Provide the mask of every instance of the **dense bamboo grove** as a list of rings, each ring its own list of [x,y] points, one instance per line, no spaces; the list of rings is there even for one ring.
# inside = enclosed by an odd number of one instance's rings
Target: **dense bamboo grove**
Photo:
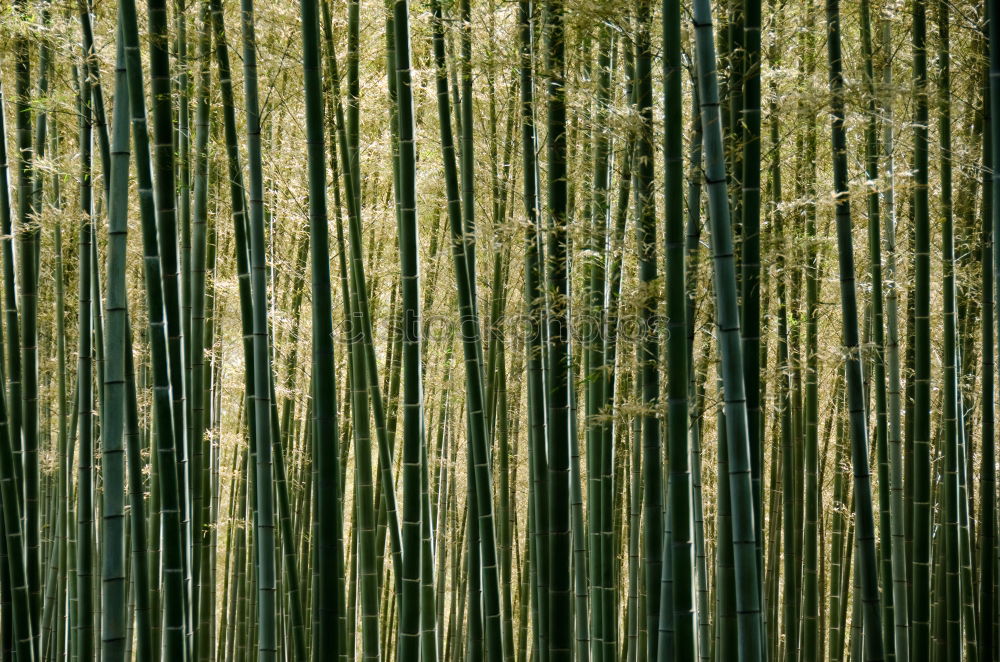
[[[1000,267],[1000,75],[1000,0],[634,0],[627,2],[384,0],[10,0],[0,17],[0,660],[101,662],[555,661],[1000,662],[996,422],[997,290]]]

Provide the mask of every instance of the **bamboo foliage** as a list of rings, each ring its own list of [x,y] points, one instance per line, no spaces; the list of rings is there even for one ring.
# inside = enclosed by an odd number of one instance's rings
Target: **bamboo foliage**
[[[65,660],[542,660],[992,660],[997,648],[995,353],[997,252],[1000,72],[995,2],[826,0],[823,26],[815,3],[679,0],[604,3],[363,0],[300,3],[17,0],[0,13],[0,137],[0,355],[0,660]],[[819,136],[829,111],[830,142]]]

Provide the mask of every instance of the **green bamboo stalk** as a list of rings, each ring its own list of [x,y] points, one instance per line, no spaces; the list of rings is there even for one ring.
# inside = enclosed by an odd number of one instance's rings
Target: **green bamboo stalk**
[[[402,544],[403,560],[403,590],[400,597],[399,650],[401,660],[421,660],[420,638],[421,628],[421,581],[423,544],[421,530],[424,513],[421,493],[422,475],[426,467],[423,391],[420,330],[421,326],[419,262],[417,224],[415,119],[411,77],[410,50],[409,5],[406,0],[395,0],[393,7],[393,17],[396,90],[398,97],[398,146],[399,154],[398,199],[400,204],[398,218],[401,286],[402,290],[401,331],[404,377],[403,416],[403,504]]]
[[[804,409],[803,413],[804,443],[802,461],[805,477],[803,486],[802,571],[800,580],[804,597],[800,615],[802,626],[799,658],[803,660],[818,659],[822,642],[820,596],[820,587],[817,566],[823,541],[820,535],[819,522],[822,510],[821,501],[822,493],[818,478],[820,465],[818,432],[819,414],[819,297],[821,270],[818,249],[815,204],[807,204],[803,212],[806,239],[804,276],[805,280],[805,325]],[[816,131],[811,129],[805,139],[807,155],[806,160],[816,152]],[[808,180],[805,186],[810,193],[815,194],[815,164],[807,162]],[[811,38],[805,44],[811,46]]]
[[[13,403],[8,409],[11,449],[13,454],[15,489],[20,493],[23,489],[23,470],[21,432],[21,400],[22,384],[21,375],[19,305],[16,288],[14,250],[14,227],[10,213],[9,190],[5,187],[8,197],[7,212],[3,220],[4,294],[5,329],[7,340],[7,351],[5,376],[8,402]],[[29,188],[21,182],[25,178],[22,145],[25,141],[22,115],[25,111],[21,102],[22,90],[27,90],[30,83],[20,81],[28,74],[26,62],[21,62],[28,56],[23,52],[27,47],[18,40],[16,50],[16,73],[14,97],[15,117],[15,126],[14,130],[17,160],[15,164],[17,181],[17,220],[20,224],[22,209],[22,200],[27,200],[25,193]],[[3,147],[5,170],[8,162],[5,143]],[[23,506],[23,495],[18,500],[19,508]]]
[[[242,0],[241,9],[245,103],[247,114],[247,147],[249,180],[248,217],[252,306],[254,422],[256,447],[255,503],[257,516],[255,525],[257,588],[259,637],[257,646],[259,662],[274,660],[277,655],[276,558],[274,489],[272,473],[271,400],[270,393],[272,380],[270,362],[264,226],[263,185],[257,71],[257,52],[253,0]]]
[[[57,494],[59,499],[55,561],[58,571],[53,598],[58,595],[58,604],[53,605],[53,627],[59,627],[52,645],[57,654],[65,651],[65,628],[61,625],[65,617],[66,602],[65,598],[68,589],[67,544],[72,509],[70,503],[72,471],[69,461],[69,440],[67,406],[66,349],[64,275],[61,223],[56,223],[54,235],[54,290],[56,321],[57,402],[57,448],[60,454]],[[6,190],[6,180],[0,185]],[[10,653],[14,654],[11,641]],[[8,555],[4,546],[3,555]],[[11,632],[13,628],[5,628]]]
[[[782,189],[780,158],[780,145],[775,139],[778,134],[778,117],[772,100],[771,127],[772,148],[771,185],[773,204],[771,221],[774,225],[777,250],[775,265],[778,273],[777,290],[778,319],[777,323],[778,345],[777,351],[780,380],[778,392],[778,404],[781,433],[780,457],[782,538],[784,547],[782,575],[784,589],[783,593],[782,632],[784,636],[785,660],[793,662],[805,653],[806,646],[799,642],[800,609],[804,606],[798,597],[806,595],[804,591],[800,593],[796,580],[795,557],[788,551],[794,549],[795,526],[794,521],[794,472],[805,469],[796,465],[793,449],[791,367],[789,363],[789,324],[787,283],[789,279],[785,259],[789,244],[784,228],[785,224],[780,208]],[[802,640],[814,634],[803,621]],[[807,544],[808,548],[813,548],[813,544]]]
[[[100,156],[101,168],[103,176],[104,200],[106,205],[110,206],[110,190],[111,152],[103,90],[100,80],[100,68],[97,57],[89,56],[84,64],[91,82],[91,87],[93,114],[93,122],[96,129],[96,138]],[[93,52],[93,5],[91,0],[86,0],[78,6],[81,21],[82,41],[85,50]],[[54,123],[52,127],[53,132],[57,131],[58,124]]]
[[[250,259],[247,236],[249,232],[247,217],[248,212],[242,168],[240,164],[230,63],[221,2],[213,0],[210,7],[216,46],[216,60],[219,73],[223,110],[223,122],[229,167],[230,192],[232,216],[234,228],[234,248],[239,286],[240,318],[243,343],[244,371],[244,401],[248,420],[255,421],[247,429],[253,461],[256,463],[256,447],[257,437],[256,412],[255,361],[253,339],[253,298]],[[236,620],[239,633],[234,639],[234,646],[245,654],[249,639],[254,629],[247,626],[246,613],[248,607],[237,613]],[[242,587],[241,601],[248,605],[252,602],[251,587]],[[251,505],[255,504],[255,488],[248,487]],[[247,535],[242,539],[245,544],[256,544],[256,540]],[[243,572],[244,567],[241,563],[234,572]],[[268,380],[268,394],[270,391],[270,380]]]
[[[500,599],[492,483],[489,461],[489,442],[485,421],[483,369],[480,330],[475,304],[474,275],[466,247],[467,229],[463,223],[458,176],[455,160],[455,145],[450,118],[451,113],[447,90],[445,46],[440,6],[436,3],[432,5],[434,54],[437,73],[438,116],[445,174],[445,182],[452,241],[452,254],[455,268],[466,374],[467,410],[471,465],[470,484],[475,506],[470,506],[470,512],[476,515],[475,527],[480,541],[483,605],[487,651],[502,651],[504,638]],[[469,551],[476,546],[473,538],[469,543]],[[471,571],[474,566],[470,561],[470,575],[480,575]]]
[[[119,4],[119,28],[124,44],[137,179],[139,192],[148,319],[148,335],[152,361],[155,428],[156,470],[158,509],[163,531],[162,557],[164,626],[166,633],[163,642],[165,656],[180,659],[184,652],[184,622],[183,545],[174,419],[171,398],[170,365],[157,232],[157,208],[154,200],[150,153],[136,13],[135,0],[122,0]],[[166,148],[160,150],[165,163],[170,157],[162,153]],[[163,199],[160,204],[173,204]],[[173,176],[172,164],[168,176]]]
[[[632,444],[628,450],[629,457],[628,506],[628,521],[625,553],[628,559],[628,570],[626,596],[624,650],[623,658],[631,662],[638,659],[640,647],[639,636],[639,536],[639,526],[641,503],[640,491],[638,487],[640,479],[640,458],[638,445]],[[632,415],[629,421],[633,438],[638,438],[641,432],[639,416]],[[634,388],[629,384],[630,391]]]
[[[585,531],[579,439],[578,428],[575,422],[577,418],[578,402],[576,382],[578,378],[576,366],[578,365],[575,361],[570,370],[569,383],[570,411],[570,526],[572,550],[571,572],[573,585],[574,654],[578,658],[586,659],[590,658],[591,639],[590,635],[587,581],[587,539]]]
[[[658,369],[659,353],[658,335],[653,327],[659,299],[653,284],[657,279],[654,180],[654,157],[652,101],[653,90],[650,34],[652,15],[651,2],[641,0],[637,7],[637,30],[635,80],[636,107],[640,124],[636,156],[636,221],[639,262],[639,279],[642,289],[639,318],[643,336],[639,339],[640,383],[642,402],[643,511],[645,587],[646,601],[645,626],[648,633],[646,655],[648,659],[657,659],[657,638],[654,634],[658,628],[663,535],[662,495],[663,491],[660,422],[657,415],[660,386]]]
[[[846,496],[847,486],[844,479],[844,468],[847,462],[847,452],[844,440],[844,424],[838,420],[836,439],[836,449],[833,468],[834,472],[833,487],[830,573],[829,632],[828,659],[832,662],[837,662],[843,659],[843,650],[845,638],[843,615],[845,611],[848,597],[845,588],[850,566],[849,557],[845,558],[845,540],[849,539]],[[838,385],[834,406],[841,410],[843,402],[842,391]]]
[[[695,296],[689,296],[686,311],[689,382],[689,427],[691,461],[695,568],[697,587],[696,610],[696,622],[698,629],[698,659],[705,662],[711,659],[710,632],[711,628],[709,588],[704,519],[701,461],[702,433],[702,409],[704,401],[704,378],[708,355],[708,345],[703,349],[700,369],[696,367],[692,358],[695,336],[697,310]],[[701,177],[691,175],[688,179],[687,199],[687,224],[686,239],[688,292],[697,292],[700,259],[701,213]],[[696,84],[692,92],[691,110],[692,138],[689,146],[688,162],[689,172],[698,172],[702,166],[702,130]]]
[[[312,357],[314,404],[314,445],[319,473],[317,483],[317,516],[320,529],[316,544],[318,591],[316,598],[318,638],[317,659],[330,659],[335,655],[346,661],[353,651],[347,647],[343,600],[343,584],[338,578],[344,573],[343,524],[337,502],[341,493],[339,457],[337,450],[336,385],[333,368],[335,361],[332,333],[331,287],[325,183],[324,129],[317,7],[316,0],[303,0],[301,7],[303,15],[302,31],[304,84],[307,99],[310,193],[310,246],[312,275]],[[329,25],[329,13],[324,3],[324,23]],[[335,182],[339,217],[339,185]],[[336,143],[331,140],[333,150]]]
[[[476,266],[475,199],[474,195],[475,169],[473,109],[472,54],[472,31],[471,0],[459,0],[460,40],[459,65],[460,92],[458,108],[459,153],[459,171],[461,183],[462,216],[464,233],[462,239],[467,257],[469,272],[472,276],[471,285],[474,294],[476,289]],[[473,295],[473,308],[478,310],[478,299]],[[480,363],[483,363],[481,344],[478,350]]]
[[[914,112],[914,188],[913,199],[914,229],[914,288],[912,297],[914,301],[913,346],[914,350],[913,441],[913,480],[906,481],[913,484],[912,565],[911,649],[915,662],[926,662],[930,653],[930,596],[931,592],[930,567],[931,553],[930,540],[931,512],[930,417],[930,325],[929,321],[930,289],[928,185],[928,113],[926,31],[926,0],[915,0],[913,7],[913,78],[915,99]]]
[[[671,577],[673,593],[671,597],[674,638],[672,653],[679,659],[696,659],[694,584],[692,481],[688,432],[690,355],[687,314],[689,296],[686,260],[684,178],[681,37],[681,12],[679,0],[664,0],[663,15],[665,138],[665,161],[664,168],[666,183],[665,236],[666,293],[668,325],[668,463],[670,479],[668,514],[671,536],[670,556],[672,567],[662,569],[663,577]],[[759,99],[759,77],[757,95]]]
[[[549,538],[548,599],[549,618],[547,659],[551,662],[571,659],[573,648],[573,631],[570,564],[571,544],[570,507],[571,389],[570,385],[568,235],[566,85],[564,8],[562,0],[550,0],[546,5],[546,77],[548,149],[548,284],[550,309],[548,323],[548,461],[548,524]],[[653,586],[658,590],[658,577]]]
[[[886,369],[884,357],[885,339],[881,245],[880,197],[877,186],[879,161],[876,77],[874,71],[870,3],[866,0],[861,6],[861,40],[866,92],[865,167],[867,181],[871,183],[866,194],[868,223],[868,240],[871,287],[871,304],[873,351],[871,357],[876,420],[875,441],[878,465],[879,503],[879,527],[882,532],[890,530],[890,490],[881,486],[889,486],[888,427]],[[883,600],[883,640],[887,657],[895,657],[895,605],[892,592],[893,572],[891,561],[892,537],[883,535],[879,547],[879,571]]]
[[[990,39],[983,39],[987,64],[983,68],[983,90],[982,111],[983,127],[990,127],[990,131],[984,130],[982,148],[982,198],[981,259],[982,363],[981,404],[982,466],[980,474],[980,529],[978,562],[980,655],[987,660],[995,656],[994,618],[997,612],[995,583],[996,569],[996,513],[995,509],[996,487],[996,448],[994,414],[995,368],[994,324],[996,316],[996,300],[994,274],[994,264],[997,248],[994,220],[992,166],[993,162],[992,139],[993,128],[992,119],[990,60],[993,49]],[[987,4],[988,36],[1000,34],[989,31],[994,30],[994,5]]]
[[[10,631],[13,640],[10,645],[19,658],[32,659],[35,639],[33,635],[29,587],[25,569],[25,550],[21,522],[21,481],[20,458],[18,454],[20,429],[19,423],[20,381],[19,377],[17,303],[14,286],[14,272],[10,194],[8,186],[7,134],[4,126],[0,126],[0,188],[3,231],[5,310],[8,349],[7,360],[7,398],[0,397],[0,442],[0,495],[2,499],[6,563],[5,579],[9,579],[11,606],[5,613],[13,616]],[[24,143],[25,110],[21,96],[27,87],[27,55],[27,43],[19,36],[14,45],[16,74],[15,85],[15,142],[18,152],[17,168],[18,182],[18,219],[22,213],[22,206],[27,204],[23,182],[26,177]],[[2,94],[0,90],[0,116],[3,112]],[[14,402],[13,407],[7,407],[7,401]]]
[[[188,466],[187,413],[185,401],[188,389],[186,381],[186,352],[181,315],[181,287],[179,271],[177,213],[177,159],[175,155],[171,69],[169,58],[169,41],[166,0],[153,0],[148,6],[148,28],[150,36],[150,90],[152,101],[153,168],[156,174],[154,182],[156,189],[155,202],[164,307],[166,319],[174,436],[173,463],[176,467],[178,507],[182,523],[188,521]],[[191,574],[190,557],[186,552],[189,538],[186,525],[182,524],[180,529],[181,545],[179,564],[183,582],[188,589]],[[186,599],[183,603],[185,640],[189,640],[192,621],[189,611],[190,606]]]
[[[593,193],[590,202],[589,250],[593,253],[587,259],[587,279],[586,283],[587,313],[583,330],[584,344],[584,371],[586,382],[585,406],[588,485],[588,520],[590,627],[593,639],[593,652],[595,660],[612,659],[615,650],[608,642],[610,620],[605,612],[613,608],[606,598],[604,543],[603,538],[611,513],[606,511],[605,484],[613,450],[605,445],[610,438],[604,429],[611,424],[606,418],[604,388],[607,381],[602,372],[608,369],[604,358],[603,323],[606,283],[606,248],[609,228],[610,150],[611,137],[607,126],[611,89],[613,46],[613,34],[609,27],[601,29],[598,48],[597,73],[598,85],[594,134],[594,148]]]
[[[952,183],[952,146],[951,142],[949,20],[947,6],[939,2],[937,8],[939,47],[937,58],[937,99],[940,169],[942,232],[944,365],[943,374],[943,457],[944,461],[943,508],[945,592],[946,643],[949,659],[961,659],[963,651],[960,569],[959,518],[959,481],[960,443],[959,414],[960,410],[958,380],[955,254]]]
[[[127,393],[126,382],[127,312],[127,291],[125,279],[127,251],[129,158],[129,121],[123,44],[119,38],[115,80],[116,89],[113,119],[113,170],[106,175],[111,177],[108,214],[108,274],[106,299],[107,333],[105,337],[105,392],[101,423],[103,498],[101,531],[101,658],[109,662],[124,662],[126,643],[126,598],[125,465],[126,412]]]
[[[706,177],[712,232],[716,311],[722,374],[729,477],[733,515],[733,532],[732,545],[735,563],[736,599],[741,652],[745,660],[759,660],[762,654],[761,610],[758,575],[750,454],[737,302],[735,265],[733,255],[720,114],[714,38],[710,0],[698,0],[694,6],[693,22],[695,28],[698,80],[705,148]]]
[[[744,378],[746,383],[748,432],[750,441],[750,456],[758,566],[758,581],[762,572],[762,476],[761,369],[760,234],[760,178],[761,168],[760,145],[761,107],[761,0],[744,0],[741,13],[742,27],[740,58],[742,83],[739,129],[742,149],[739,164],[734,164],[734,173],[738,171],[742,185],[737,214],[741,222],[740,278],[741,296],[741,330],[743,341]]]
[[[378,377],[368,284],[366,279],[362,245],[360,178],[360,166],[358,162],[357,103],[358,90],[357,71],[357,2],[349,4],[348,67],[347,88],[348,110],[346,122],[340,98],[340,82],[335,59],[331,54],[328,60],[333,91],[336,99],[336,123],[345,186],[349,225],[351,305],[351,340],[356,343],[361,371],[354,383],[359,392],[367,390],[371,401],[371,414],[375,427],[379,465],[380,497],[385,500],[396,593],[401,591],[402,569],[401,545],[395,494],[390,470],[392,452],[389,446],[384,404]],[[369,623],[374,618],[377,606],[372,602]],[[367,420],[367,416],[354,415],[357,421]],[[366,477],[371,472],[361,471]]]
[[[187,336],[190,340],[190,409],[189,456],[192,491],[192,544],[195,567],[191,569],[197,585],[195,599],[198,627],[194,628],[197,658],[206,660],[214,658],[211,632],[215,607],[212,601],[215,574],[211,558],[210,468],[211,450],[208,446],[206,411],[210,377],[205,362],[207,334],[206,325],[208,226],[209,169],[208,144],[211,127],[210,102],[211,15],[209,1],[202,0],[199,10],[198,50],[199,67],[196,79],[194,170],[193,220],[190,239],[190,259],[186,258],[186,299],[190,307],[190,323]]]
[[[152,622],[155,618],[152,608],[153,601],[150,589],[149,558],[147,551],[147,541],[142,463],[140,443],[139,412],[137,404],[135,370],[130,329],[126,329],[125,365],[126,387],[126,426],[125,441],[130,515],[127,523],[128,527],[131,567],[130,578],[134,603],[135,659],[139,662],[146,662],[153,659],[154,632]],[[116,75],[125,76],[123,65]],[[126,137],[124,152],[128,150]]]
[[[15,461],[10,440],[13,434],[6,415],[6,399],[0,394],[0,434],[5,443],[0,443],[0,494],[2,500],[4,531],[8,566],[7,571],[11,586],[13,625],[12,631],[14,640],[12,646],[17,655],[17,659],[34,660],[34,637],[32,631],[30,597],[25,568],[25,555],[20,514],[20,500],[15,472]]]
[[[718,487],[718,504],[716,512],[715,595],[715,618],[713,623],[715,630],[714,651],[716,660],[733,659],[739,655],[738,626],[736,610],[736,588],[733,539],[731,486],[727,479],[729,472],[728,445],[728,430],[724,424],[724,412],[722,407],[717,406],[715,414],[718,431],[717,473]]]
[[[903,462],[901,426],[902,390],[899,351],[898,310],[898,286],[896,276],[896,210],[894,202],[894,175],[892,110],[887,91],[892,90],[892,61],[887,58],[883,68],[878,107],[884,120],[882,138],[882,152],[886,162],[884,172],[885,180],[883,214],[885,253],[885,278],[886,330],[885,361],[888,369],[887,399],[888,415],[887,438],[889,461],[890,521],[892,578],[892,596],[894,607],[894,646],[897,659],[909,660],[909,604],[907,578],[904,499],[903,490]],[[891,38],[891,18],[883,14],[881,21],[882,46],[888,48]]]
[[[78,395],[79,400],[78,433],[80,448],[78,458],[76,547],[78,606],[75,634],[78,638],[77,660],[87,660],[95,656],[94,630],[98,613],[94,599],[93,567],[96,548],[94,513],[94,462],[95,454],[93,414],[94,403],[93,384],[93,323],[91,301],[93,222],[93,210],[91,180],[92,115],[89,77],[82,75],[80,85],[80,147],[81,169],[80,192],[81,218],[79,236],[79,286]],[[22,360],[28,366],[27,357],[23,355]],[[22,257],[22,263],[33,261]],[[23,337],[29,336],[22,327]]]
[[[846,132],[844,128],[844,88],[841,53],[839,0],[827,0],[828,53],[832,116],[831,129],[837,230],[839,254],[843,339],[847,355],[846,364],[847,393],[854,479],[855,513],[859,595],[864,619],[864,647],[866,660],[877,662],[884,658],[875,541],[875,531],[868,460],[868,445],[857,314],[847,161]]]
[[[22,250],[20,262],[19,287],[23,315],[21,319],[21,355],[24,368],[22,400],[24,485],[25,543],[27,549],[28,581],[31,590],[33,627],[36,651],[40,650],[42,587],[43,581],[41,570],[43,554],[42,537],[44,504],[40,503],[41,483],[39,446],[41,438],[39,407],[38,309],[41,235],[40,213],[44,211],[43,194],[45,177],[36,172],[32,179],[31,190],[31,208],[34,215],[21,225],[17,240]],[[51,67],[51,47],[48,39],[42,38],[39,45],[38,74],[35,98],[41,100],[35,118],[32,152],[33,163],[40,163],[44,159],[48,124],[49,74]],[[39,6],[38,23],[43,28],[50,24],[49,5],[44,3]],[[84,57],[88,57],[88,44],[83,41]],[[80,178],[90,181],[90,174]],[[87,103],[91,101],[88,86]]]
[[[527,382],[528,451],[530,483],[528,517],[530,523],[528,543],[531,558],[533,647],[541,662],[547,661],[548,643],[548,512],[547,485],[548,469],[545,450],[547,446],[548,430],[546,422],[548,391],[545,386],[545,363],[543,345],[545,321],[545,300],[541,284],[543,275],[540,257],[540,209],[538,171],[535,157],[537,148],[534,114],[533,35],[533,4],[528,0],[521,0],[518,13],[519,53],[519,112],[521,123],[522,183],[526,221],[525,234],[524,283],[525,312],[527,320],[525,351]],[[442,96],[447,99],[447,80],[439,75],[438,86],[439,104]]]
[[[350,380],[352,424],[355,452],[355,499],[359,504],[355,510],[358,532],[356,536],[356,561],[360,596],[362,655],[365,660],[381,659],[379,593],[375,537],[374,489],[372,481],[370,417],[371,413],[368,392],[368,376],[366,372],[363,321],[367,307],[367,291],[361,294],[357,272],[361,268],[359,252],[360,233],[355,223],[361,205],[356,196],[349,146],[343,129],[342,112],[338,107],[338,128],[347,196],[351,237],[351,271],[344,267],[344,277],[350,282],[350,291],[347,299],[351,358],[350,363]]]
[[[38,231],[35,225],[36,201],[33,191],[35,178],[31,120],[30,61],[29,42],[25,30],[16,37],[13,44],[15,71],[15,142],[18,154],[17,167],[17,222],[13,229],[20,249],[19,272],[16,291],[13,276],[9,282],[11,298],[18,291],[21,311],[18,337],[8,335],[12,353],[20,352],[16,374],[17,384],[10,384],[12,409],[18,411],[13,436],[15,453],[23,479],[19,489],[22,494],[21,504],[25,519],[23,527],[27,576],[30,599],[30,615],[33,637],[37,638],[39,633],[40,581],[38,488],[37,433],[37,298],[36,251]],[[15,6],[17,13],[27,19],[28,11],[25,0],[18,0]],[[32,647],[37,649],[37,640]]]

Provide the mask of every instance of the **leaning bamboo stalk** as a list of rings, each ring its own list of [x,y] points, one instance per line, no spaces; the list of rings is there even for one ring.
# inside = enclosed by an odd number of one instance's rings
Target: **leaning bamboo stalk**
[[[528,0],[520,0],[518,13],[519,53],[519,113],[521,121],[522,183],[526,219],[525,234],[524,298],[528,325],[525,342],[527,385],[528,448],[530,483],[528,510],[532,587],[531,610],[534,640],[533,645],[542,661],[546,660],[548,633],[548,518],[546,449],[548,433],[546,416],[548,392],[546,387],[544,349],[545,300],[541,284],[543,277],[540,254],[540,210],[538,173],[536,161],[537,142],[534,117],[533,34],[533,4]],[[447,79],[439,72],[437,91],[440,105],[447,99]]]
[[[211,630],[216,605],[212,604],[215,573],[211,561],[211,526],[214,522],[211,514],[210,475],[211,450],[208,446],[208,419],[206,407],[210,390],[210,372],[206,363],[208,289],[206,279],[209,246],[208,229],[209,168],[208,145],[210,126],[210,99],[211,16],[208,0],[200,2],[198,42],[199,71],[196,80],[194,163],[194,188],[190,245],[190,258],[187,265],[186,298],[191,310],[188,337],[190,341],[190,428],[189,437],[192,492],[192,547],[194,551],[195,602],[198,626],[195,630],[196,653],[200,659],[211,659],[213,650]]]
[[[426,465],[421,345],[420,287],[417,226],[415,114],[411,80],[409,6],[407,0],[396,0],[393,6],[394,56],[394,72],[397,104],[398,168],[397,185],[400,268],[402,299],[400,331],[404,377],[403,412],[403,499],[402,543],[403,563],[398,646],[401,660],[416,660],[421,658],[420,636],[421,626],[422,523],[425,516],[421,486]],[[431,649],[431,659],[437,657]]]
[[[37,243],[38,231],[34,224],[37,207],[34,191],[35,169],[31,122],[32,114],[30,83],[30,51],[26,30],[14,40],[15,88],[15,143],[17,147],[17,224],[13,227],[19,249],[19,272],[17,282],[11,279],[9,297],[18,292],[20,311],[18,336],[8,338],[11,354],[18,354],[18,373],[12,377],[10,406],[16,417],[12,440],[20,476],[21,506],[25,520],[22,527],[30,602],[30,616],[34,649],[38,647],[40,590],[38,538],[40,523],[38,515],[37,412]],[[16,4],[17,13],[25,20],[28,16],[27,4],[20,0]]]
[[[434,15],[433,30],[434,53],[437,75],[438,116],[445,173],[445,182],[452,242],[452,254],[455,267],[464,361],[466,370],[466,388],[470,460],[470,510],[480,543],[470,536],[468,547],[471,554],[478,545],[482,555],[483,609],[487,647],[491,651],[502,651],[504,636],[500,600],[500,592],[489,455],[489,441],[485,423],[485,403],[480,328],[474,300],[474,277],[465,244],[468,232],[463,223],[458,174],[455,161],[455,143],[451,125],[451,112],[447,89],[443,23],[439,3],[432,5]],[[471,571],[474,566],[470,561],[470,580],[477,580],[480,573]]]
[[[248,195],[248,223],[252,309],[252,324],[254,421],[256,448],[255,502],[257,515],[255,524],[256,558],[259,639],[258,644],[258,659],[263,662],[275,659],[277,655],[276,556],[275,507],[274,503],[271,393],[272,382],[269,343],[267,287],[265,268],[265,250],[260,116],[257,74],[257,51],[253,0],[243,0],[241,7],[245,103],[247,114],[247,147],[249,180]]]
[[[736,598],[741,649],[750,661],[760,659],[762,655],[761,607],[760,603],[750,457],[736,289],[736,280],[719,104],[718,80],[710,0],[696,0],[694,7],[694,17],[699,89],[706,161],[706,176],[712,232],[714,283],[718,337],[722,374],[729,477],[733,515],[733,549],[737,589]]]
[[[858,324],[848,179],[846,133],[844,126],[844,88],[841,53],[839,0],[827,0],[828,53],[832,116],[831,126],[837,230],[839,254],[843,339],[847,355],[846,364],[847,394],[854,480],[857,555],[859,592],[854,600],[863,606],[858,612],[864,616],[864,642],[865,658],[874,662],[883,659],[884,652],[875,546],[875,533],[870,474],[868,466],[868,444]]]
[[[660,392],[659,361],[659,334],[653,329],[660,297],[653,284],[657,281],[657,241],[654,179],[655,173],[651,29],[652,17],[651,2],[643,1],[638,5],[635,68],[635,93],[639,124],[635,166],[636,182],[636,233],[641,301],[639,311],[639,322],[642,335],[639,341],[640,385],[643,411],[641,446],[643,472],[642,476],[644,584],[646,600],[645,627],[648,634],[646,655],[648,659],[657,659],[658,640],[656,634],[660,619],[660,590],[663,543],[663,511],[662,445],[658,412]]]
[[[155,473],[158,483],[159,517],[162,521],[163,539],[162,567],[164,582],[162,606],[165,612],[165,653],[169,658],[183,655],[184,633],[183,539],[179,498],[179,481],[174,419],[171,399],[170,366],[157,233],[157,211],[154,200],[149,140],[146,117],[145,96],[139,45],[135,0],[120,0],[119,5],[119,28],[124,44],[133,140],[142,225],[143,260],[148,317],[148,336],[152,361],[156,460],[159,469]],[[161,619],[153,617],[154,624]]]
[[[994,162],[993,137],[997,132],[991,119],[995,116],[991,96],[995,79],[990,75],[993,53],[997,49],[992,40],[1000,36],[993,21],[989,20],[989,38],[983,40],[986,50],[987,62],[983,72],[984,83],[982,109],[984,130],[982,137],[982,253],[981,268],[982,290],[982,349],[981,360],[983,377],[981,382],[982,394],[981,402],[982,466],[980,482],[979,586],[979,612],[980,654],[988,660],[995,655],[996,573],[995,547],[996,543],[996,456],[994,391],[995,387],[994,369],[996,353],[994,342],[994,322],[996,318],[996,285],[994,272],[998,249],[992,166]],[[996,15],[995,5],[990,4],[986,14],[990,18]]]
[[[319,472],[316,483],[318,532],[316,561],[318,584],[315,602],[319,619],[316,625],[317,655],[325,659],[348,659],[353,651],[347,648],[343,601],[343,584],[339,579],[344,569],[343,525],[338,504],[341,494],[336,411],[336,385],[333,368],[335,360],[332,336],[331,285],[327,219],[324,129],[318,11],[316,0],[302,0],[303,77],[306,97],[310,198],[310,249],[312,273],[312,360],[314,405],[313,442]]]

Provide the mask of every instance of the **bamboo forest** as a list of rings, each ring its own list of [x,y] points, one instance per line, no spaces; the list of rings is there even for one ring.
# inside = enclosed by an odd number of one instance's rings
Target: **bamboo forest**
[[[1000,542],[997,483],[1000,210],[1000,0],[0,0],[0,662],[1000,662]]]

